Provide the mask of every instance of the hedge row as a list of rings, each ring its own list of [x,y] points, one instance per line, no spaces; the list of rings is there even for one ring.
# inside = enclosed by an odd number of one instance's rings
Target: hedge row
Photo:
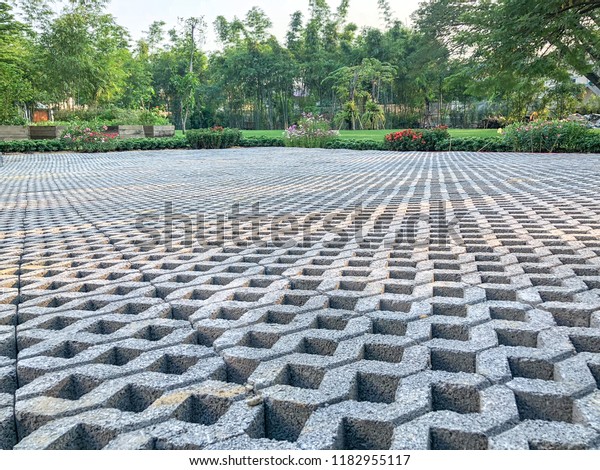
[[[186,133],[185,137],[190,147],[194,149],[224,149],[238,146],[242,137],[241,131],[237,129],[227,129],[220,127],[219,128],[191,130]]]
[[[206,143],[206,141],[201,142],[192,137],[192,145],[187,137],[175,137],[171,138],[153,138],[119,140],[111,143],[105,147],[98,145],[92,148],[80,149],[78,151],[91,152],[148,150],[179,149],[194,148],[194,144],[199,146],[206,145],[224,145],[225,141]],[[443,140],[435,143],[435,148],[427,150],[444,151],[493,152],[509,152],[514,150],[502,139],[497,137],[485,138],[471,137]],[[58,140],[51,140],[35,141],[26,140],[22,141],[14,141],[0,142],[0,152],[9,153],[33,153],[67,151],[74,151],[68,141]],[[383,142],[367,140],[343,140],[339,139],[327,143],[325,148],[330,149],[365,150],[385,150],[387,145]],[[234,142],[227,141],[228,146],[251,147],[284,147],[283,138],[270,138],[266,137],[252,138],[242,138],[236,142],[234,136]],[[577,153],[600,153],[600,133],[584,136],[577,145]]]
[[[52,152],[78,150],[86,152],[122,151],[145,150],[183,149],[189,147],[186,139],[181,137],[175,137],[171,138],[148,138],[121,140],[112,141],[103,146],[102,144],[95,144],[82,149],[74,149],[72,143],[66,140],[47,140],[33,141],[29,140],[17,141],[0,141],[0,152],[9,153],[29,153]]]

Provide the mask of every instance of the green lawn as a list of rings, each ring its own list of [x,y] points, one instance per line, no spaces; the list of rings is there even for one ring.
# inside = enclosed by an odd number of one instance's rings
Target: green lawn
[[[341,131],[341,136],[344,139],[359,140],[376,140],[381,141],[391,130],[366,131],[362,130],[360,131]],[[497,130],[460,129],[450,129],[449,132],[454,137],[489,137],[498,135]],[[243,131],[244,137],[281,137],[284,131],[278,130],[275,131],[261,130],[259,131]]]
[[[344,139],[361,140],[376,140],[381,141],[392,130],[368,131],[361,130],[363,131],[342,131],[340,136]],[[486,130],[474,129],[450,129],[449,131],[452,137],[458,138],[461,137],[489,137],[498,136],[497,130],[493,129]],[[265,130],[260,130],[258,131],[243,131],[244,137],[258,137],[262,136],[274,138],[283,136],[283,130],[277,130],[273,131]],[[177,136],[183,136],[183,132],[179,130],[175,132]],[[600,129],[594,129],[594,132],[600,133]]]

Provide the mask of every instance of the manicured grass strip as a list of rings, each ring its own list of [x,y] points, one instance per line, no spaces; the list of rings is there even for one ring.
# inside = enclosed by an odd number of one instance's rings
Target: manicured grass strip
[[[384,130],[368,131],[360,130],[358,131],[341,131],[341,138],[351,140],[371,140],[382,141],[386,135],[394,131],[390,130]],[[493,137],[498,135],[497,130],[493,129],[482,130],[478,129],[450,129],[449,131],[451,136],[455,138],[472,137]],[[257,131],[243,131],[243,137],[248,138],[256,138],[260,137],[277,138],[283,136],[283,131],[279,130],[270,131],[268,130],[261,130]]]

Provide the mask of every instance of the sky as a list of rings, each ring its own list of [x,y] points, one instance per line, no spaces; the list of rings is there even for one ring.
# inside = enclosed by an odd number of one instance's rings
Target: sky
[[[282,41],[285,37],[291,14],[298,10],[308,13],[308,0],[122,0],[112,0],[108,10],[117,18],[117,22],[128,29],[134,39],[138,39],[153,21],[164,20],[170,28],[175,25],[178,17],[203,16],[208,25],[207,38],[205,46],[205,50],[216,50],[218,46],[212,24],[218,15],[224,15],[228,20],[236,16],[242,19],[248,10],[254,6],[258,6],[264,10],[273,22],[272,33]],[[348,21],[356,23],[359,27],[368,26],[383,27],[377,6],[377,0],[351,0]],[[411,14],[417,7],[421,0],[391,0],[390,3],[394,11],[396,18],[406,23],[409,22]],[[329,3],[334,11],[339,4],[339,0],[330,0]]]

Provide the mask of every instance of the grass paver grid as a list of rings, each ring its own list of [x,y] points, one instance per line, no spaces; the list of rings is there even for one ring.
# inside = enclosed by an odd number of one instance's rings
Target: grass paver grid
[[[185,151],[4,156],[0,181],[0,449],[598,449],[600,445],[600,156],[454,153],[441,154],[334,151],[295,149],[244,149],[223,151]],[[196,226],[197,213],[206,215],[203,231]],[[172,224],[173,238],[156,244]]]

